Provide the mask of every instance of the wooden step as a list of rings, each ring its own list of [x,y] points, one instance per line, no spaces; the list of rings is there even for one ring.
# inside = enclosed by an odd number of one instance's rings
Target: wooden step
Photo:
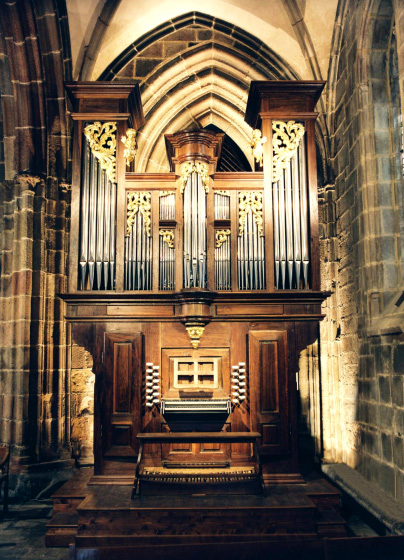
[[[64,484],[52,495],[53,507],[53,513],[73,513],[77,511],[77,507],[87,494],[88,492],[88,483],[93,473],[93,468],[89,467],[81,468],[78,473]]]
[[[339,513],[333,510],[323,510],[318,512],[318,518],[316,522],[317,528],[317,533],[320,538],[328,537],[329,538],[342,538],[347,536],[347,528],[345,520],[339,515]]]
[[[275,560],[286,560],[290,558],[297,558],[301,560],[356,560],[361,557],[370,560],[403,560],[404,536],[390,536],[388,537],[378,537],[335,539],[312,539],[258,540],[254,538],[245,542],[235,540],[227,542],[213,541],[213,542],[171,543],[163,544],[159,542],[152,544],[143,544],[123,546],[116,545],[93,547],[89,544],[81,546],[77,545],[70,548],[70,560],[134,560],[176,560],[180,558],[184,560],[221,560],[228,558],[235,560],[248,560],[261,558]]]
[[[213,496],[182,496],[171,492],[170,496],[142,496],[138,499],[131,500],[127,487],[109,486],[92,486],[91,492],[78,508],[79,518],[78,537],[92,537],[96,540],[102,535],[129,537],[176,536],[191,535],[195,536],[242,535],[247,534],[268,535],[314,535],[316,531],[315,518],[316,509],[309,499],[301,493],[286,492],[274,488],[267,498],[261,495],[235,496],[231,495]]]
[[[128,546],[114,545],[96,548],[75,546],[70,549],[71,560],[132,560],[136,557],[136,560],[178,560],[179,557],[183,560],[223,560],[229,558],[233,560],[248,560],[262,558],[262,559],[271,558],[271,560],[286,560],[290,558],[299,558],[299,560],[324,560],[323,543],[319,539],[296,540],[290,539],[283,541],[255,540],[244,542],[237,541],[201,543],[196,542],[192,543],[152,544],[143,544]]]
[[[78,527],[78,518],[77,511],[73,513],[56,513],[46,525],[45,545],[48,547],[65,547],[74,542]]]

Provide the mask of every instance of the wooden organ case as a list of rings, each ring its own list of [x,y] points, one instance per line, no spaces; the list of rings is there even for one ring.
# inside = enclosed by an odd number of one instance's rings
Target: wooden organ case
[[[138,433],[164,435],[154,443],[145,436],[144,465],[161,469],[192,464],[226,469],[247,467],[254,460],[251,441],[242,437],[231,439],[231,434],[257,433],[264,480],[267,484],[299,482],[297,434],[297,377],[299,353],[317,338],[322,303],[328,294],[320,290],[314,107],[324,86],[322,82],[252,81],[245,118],[253,130],[252,146],[258,172],[217,172],[224,135],[205,130],[180,131],[164,137],[171,171],[163,174],[132,172],[136,149],[136,131],[144,124],[138,85],[111,83],[70,83],[66,86],[73,108],[75,126],[69,287],[64,297],[72,341],[90,351],[94,359],[95,387],[94,444],[95,470],[93,483],[132,483],[139,449]],[[180,438],[179,433],[214,433],[213,438]],[[163,434],[177,434],[171,441]]]

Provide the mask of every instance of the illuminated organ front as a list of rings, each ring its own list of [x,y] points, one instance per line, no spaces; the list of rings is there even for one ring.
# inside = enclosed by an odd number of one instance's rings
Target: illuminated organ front
[[[91,349],[96,376],[95,449],[95,481],[132,480],[140,444],[145,477],[170,479],[170,465],[189,469],[191,464],[220,469],[222,482],[236,468],[247,478],[256,457],[252,444],[257,441],[264,483],[299,481],[297,442],[297,400],[296,377],[300,352],[316,339],[322,304],[328,293],[320,291],[314,124],[316,115],[314,108],[324,86],[323,82],[252,82],[245,117],[252,130],[252,148],[258,172],[218,172],[224,134],[205,129],[176,131],[165,136],[170,172],[159,174],[129,172],[136,160],[136,132],[144,122],[137,85],[106,83],[69,83],[67,89],[72,102],[75,134],[72,234],[69,288],[64,295],[72,339]]]

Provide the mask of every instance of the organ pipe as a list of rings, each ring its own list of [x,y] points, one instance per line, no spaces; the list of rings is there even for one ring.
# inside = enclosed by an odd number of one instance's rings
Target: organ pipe
[[[263,192],[239,192],[239,233],[237,241],[237,256],[238,286],[239,290],[260,290],[265,289],[265,257],[263,227]]]
[[[184,276],[184,288],[206,288],[207,283],[206,270],[207,251],[206,240],[206,193],[207,187],[202,174],[194,170],[188,174],[183,191],[184,196],[183,200],[184,212],[183,232],[184,248],[183,262]]]
[[[151,192],[127,192],[127,232],[125,242],[124,288],[127,290],[138,290],[143,291],[152,289],[152,265],[153,261],[152,246],[151,213]]]
[[[85,127],[83,142],[82,159],[80,213],[81,225],[80,248],[80,289],[85,290],[113,289],[115,281],[115,217],[116,201],[115,164],[115,123],[93,123]]]
[[[310,265],[309,252],[308,196],[307,189],[305,144],[304,139],[304,127],[300,123],[273,121],[274,169],[273,202],[275,287],[279,289],[296,289],[309,287],[309,269]]]

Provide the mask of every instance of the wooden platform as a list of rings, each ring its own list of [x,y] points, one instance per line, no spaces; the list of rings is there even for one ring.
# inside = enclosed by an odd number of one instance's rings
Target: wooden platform
[[[233,560],[256,560],[260,558],[275,560],[288,560],[294,558],[301,560],[356,560],[360,557],[370,560],[386,559],[391,560],[403,560],[404,536],[390,536],[388,537],[361,537],[333,539],[319,539],[276,541],[271,540],[227,543],[172,544],[160,545],[142,545],[130,547],[119,547],[81,548],[72,546],[70,550],[70,560],[134,560],[151,560],[176,560],[180,558],[184,560],[223,560],[229,558]]]
[[[149,496],[145,495],[135,500],[130,499],[131,489],[126,485],[87,485],[92,473],[90,469],[82,469],[77,477],[71,480],[54,494],[54,517],[49,521],[46,539],[46,546],[66,546],[74,542],[79,547],[120,546],[124,543],[129,546],[140,546],[175,543],[232,542],[260,541],[269,539],[282,540],[307,540],[328,537],[346,537],[345,523],[339,514],[340,493],[324,479],[319,478],[300,485],[284,485],[268,487],[268,496],[256,495],[239,495]]]

